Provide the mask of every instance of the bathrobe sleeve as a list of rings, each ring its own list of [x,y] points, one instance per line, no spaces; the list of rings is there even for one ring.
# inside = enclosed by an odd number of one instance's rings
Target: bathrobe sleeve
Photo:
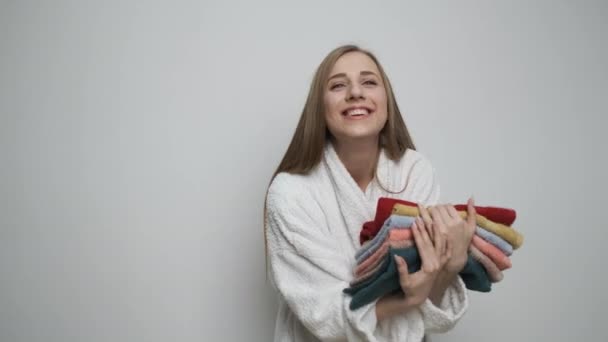
[[[452,284],[447,288],[439,306],[434,305],[430,299],[427,299],[420,307],[426,332],[435,333],[442,333],[452,329],[465,312],[468,307],[468,297],[465,285],[460,276],[457,276]],[[413,183],[408,197],[413,201],[419,203],[429,206],[438,204],[440,195],[440,188],[437,179],[436,172],[431,163],[423,155],[421,160],[412,170]]]
[[[327,236],[323,213],[319,204],[308,195],[306,189],[291,186],[275,181],[269,190],[267,200],[267,235],[269,272],[274,285],[283,297],[291,310],[308,330],[321,341],[381,341],[376,330],[377,322],[374,302],[354,311],[349,309],[350,297],[341,291],[348,287],[352,272],[344,257],[336,247],[335,242]]]

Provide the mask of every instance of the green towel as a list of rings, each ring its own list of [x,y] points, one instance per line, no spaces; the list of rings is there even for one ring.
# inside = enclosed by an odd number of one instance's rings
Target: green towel
[[[343,292],[348,294],[353,295],[362,289],[368,286],[374,282],[378,278],[385,273],[387,269],[390,262],[390,256],[388,252],[382,260],[380,268],[366,279],[343,290]]]
[[[388,266],[384,272],[379,271],[377,276],[373,277],[371,282],[368,286],[360,287],[354,293],[350,305],[350,309],[353,310],[372,302],[376,299],[394,291],[400,289],[400,285],[397,266],[393,255],[398,255],[404,258],[408,266],[408,272],[413,273],[419,270],[421,266],[421,262],[418,251],[416,247],[409,247],[404,249],[400,248],[389,248],[386,258]]]
[[[491,292],[491,282],[487,273],[485,269],[482,264],[475,259],[469,253],[467,262],[463,270],[459,273],[465,284],[466,288],[473,291],[484,292]]]
[[[345,293],[352,295],[352,299],[350,305],[350,310],[355,310],[387,294],[397,291],[401,291],[397,266],[393,255],[398,255],[404,258],[408,266],[408,272],[411,273],[417,272],[421,267],[421,260],[416,246],[405,248],[390,248],[383,262],[387,266],[382,268],[366,281],[355,286],[344,289]],[[463,269],[459,274],[463,280],[467,289],[482,292],[489,292],[491,289],[491,283],[483,266],[470,255]]]

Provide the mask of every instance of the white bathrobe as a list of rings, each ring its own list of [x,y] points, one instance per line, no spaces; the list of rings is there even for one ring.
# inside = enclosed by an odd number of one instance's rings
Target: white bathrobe
[[[459,276],[447,289],[440,305],[436,306],[428,299],[418,308],[397,316],[377,321],[375,306],[377,300],[354,311],[349,310],[350,296],[342,292],[353,278],[353,269],[356,263],[355,254],[359,246],[359,233],[364,222],[373,220],[378,197],[392,197],[430,205],[438,203],[439,189],[431,163],[418,151],[408,150],[399,162],[391,161],[383,152],[380,156],[376,178],[363,193],[339,159],[332,145],[327,143],[322,162],[306,176],[279,173],[271,184],[267,197],[267,225],[269,276],[278,293],[279,303],[275,329],[275,341],[421,341],[426,332],[444,332],[452,328],[467,309],[468,299],[464,284]],[[387,189],[394,191],[405,190],[398,194],[388,193],[379,186],[377,180]]]

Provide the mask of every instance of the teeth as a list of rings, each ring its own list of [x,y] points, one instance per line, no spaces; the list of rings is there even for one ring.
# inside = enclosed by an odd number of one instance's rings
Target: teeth
[[[365,115],[369,114],[368,110],[367,109],[360,108],[356,109],[348,110],[347,115],[352,116],[361,115]]]

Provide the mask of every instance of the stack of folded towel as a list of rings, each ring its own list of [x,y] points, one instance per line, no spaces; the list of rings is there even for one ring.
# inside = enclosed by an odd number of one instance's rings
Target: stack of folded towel
[[[416,203],[390,198],[380,198],[377,205],[376,215],[373,221],[365,223],[360,233],[361,248],[356,253],[357,264],[354,271],[354,278],[344,292],[353,296],[349,307],[354,310],[390,293],[401,290],[397,268],[393,255],[399,255],[405,259],[410,273],[418,271],[421,266],[421,260],[416,247],[410,227],[420,212]],[[503,271],[512,267],[510,255],[523,244],[523,236],[511,227],[516,217],[516,213],[513,209],[475,206],[477,227],[469,248],[469,256],[464,268],[459,274],[468,289],[481,292],[490,292],[492,283],[497,283],[503,279]],[[454,206],[464,220],[467,216],[467,204]]]

